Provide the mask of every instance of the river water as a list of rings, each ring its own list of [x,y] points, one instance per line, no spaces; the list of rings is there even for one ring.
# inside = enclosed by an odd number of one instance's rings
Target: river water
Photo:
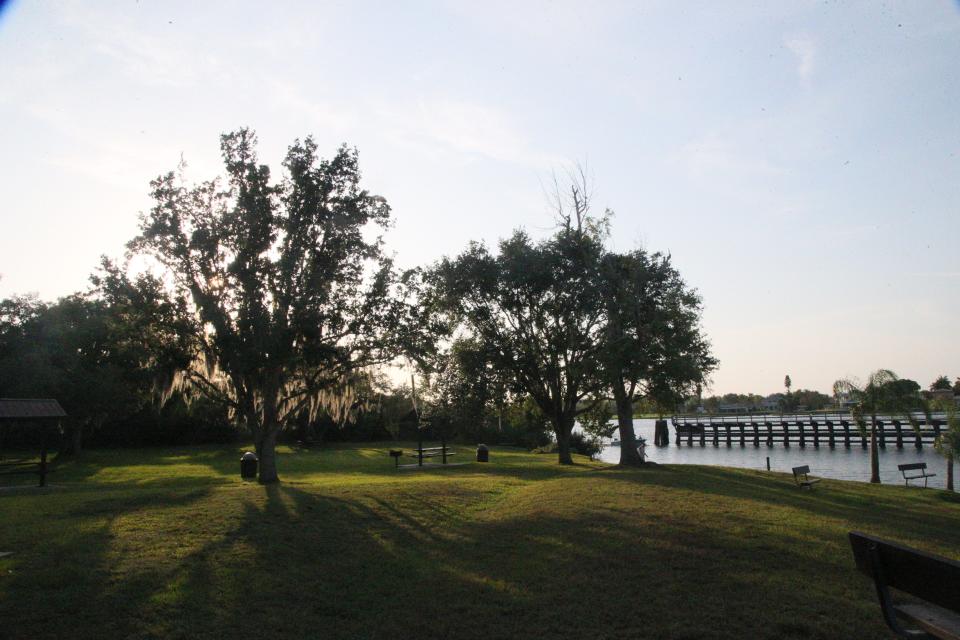
[[[647,441],[646,453],[648,459],[661,464],[690,464],[715,465],[754,469],[766,469],[766,460],[769,456],[771,470],[789,473],[794,466],[809,465],[811,476],[868,482],[870,477],[869,448],[862,448],[858,439],[848,450],[840,443],[834,450],[824,443],[817,449],[810,443],[804,448],[793,442],[789,448],[777,443],[768,447],[763,441],[758,448],[749,441],[742,448],[736,440],[729,448],[722,438],[719,446],[715,447],[708,436],[706,446],[700,446],[695,437],[693,446],[675,446],[675,431],[670,424],[670,446],[654,447],[655,420],[649,419],[635,419],[634,424],[635,433]],[[926,442],[921,450],[915,449],[912,443],[899,450],[889,442],[886,449],[879,452],[881,479],[883,483],[903,484],[903,477],[896,465],[917,462],[927,462],[927,473],[935,473],[936,477],[929,479],[929,487],[946,488],[946,460]],[[619,446],[606,446],[599,457],[604,462],[618,463],[620,454]]]

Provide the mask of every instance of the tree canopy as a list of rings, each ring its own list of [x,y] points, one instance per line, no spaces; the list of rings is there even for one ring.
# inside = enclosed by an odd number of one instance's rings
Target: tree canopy
[[[594,288],[603,239],[598,229],[588,224],[563,229],[548,239],[536,242],[521,230],[501,242],[498,254],[491,254],[486,247],[475,243],[455,259],[444,259],[433,269],[433,282],[439,306],[465,325],[476,340],[486,346],[486,354],[495,369],[507,373],[514,388],[529,395],[552,424],[556,433],[561,463],[571,463],[570,436],[576,417],[586,409],[580,403],[605,385],[598,373],[597,365],[603,334],[603,305]]]
[[[354,376],[366,367],[391,360],[404,349],[418,350],[412,329],[421,326],[416,307],[405,302],[416,284],[414,274],[398,275],[383,251],[379,231],[389,224],[390,209],[384,199],[361,188],[357,152],[342,146],[330,160],[319,159],[313,139],[297,140],[287,149],[284,178],[274,184],[269,168],[257,161],[255,132],[245,128],[220,137],[226,177],[189,186],[172,171],[151,182],[155,205],[141,220],[141,234],[130,243],[131,251],[152,256],[172,283],[174,296],[187,301],[182,319],[189,323],[197,346],[191,364],[172,380],[170,388],[184,388],[213,397],[227,405],[253,436],[260,460],[260,482],[277,481],[275,446],[279,429],[304,411],[313,416],[321,407],[337,416],[351,406]]]
[[[0,301],[0,387],[5,395],[28,397],[46,396],[58,398],[68,415],[62,424],[66,432],[59,454],[80,453],[84,431],[90,432],[110,420],[123,419],[153,401],[157,381],[169,377],[171,372],[184,365],[188,346],[184,327],[178,323],[176,309],[163,295],[159,282],[147,274],[131,281],[108,261],[104,261],[101,270],[92,277],[94,288],[89,293],[67,296],[52,304],[46,304],[28,296]]]
[[[596,218],[590,214],[588,191],[582,181],[574,180],[566,200],[557,191],[557,228],[551,237],[535,242],[523,230],[500,242],[496,255],[476,242],[454,259],[445,259],[433,268],[432,282],[439,306],[479,344],[483,344],[490,363],[509,380],[515,390],[529,395],[555,428],[560,463],[570,464],[570,438],[577,416],[596,414],[597,405],[612,396],[616,399],[625,464],[638,462],[632,420],[634,399],[640,393],[665,407],[674,405],[703,381],[716,363],[699,328],[700,301],[695,292],[687,287],[667,256],[637,251],[617,255],[606,248],[610,211]]]
[[[620,434],[621,464],[636,464],[640,462],[633,426],[634,401],[644,397],[660,411],[673,411],[684,399],[707,381],[707,375],[718,365],[700,329],[700,297],[687,286],[667,255],[636,250],[625,253],[608,252],[603,256],[597,288],[604,300],[604,340],[599,367],[605,380],[604,393],[612,395],[615,403]]]
[[[942,375],[936,378],[931,384],[929,388],[930,391],[947,390],[952,390],[952,385],[948,376]]]
[[[877,417],[884,414],[903,417],[915,427],[916,423],[912,413],[918,409],[929,412],[919,393],[920,385],[914,381],[900,378],[891,370],[881,369],[870,374],[865,384],[859,384],[853,379],[839,379],[834,384],[834,396],[846,395],[855,401],[852,410],[853,417],[860,426],[869,418],[871,476],[871,483],[880,483],[879,456],[877,440]]]

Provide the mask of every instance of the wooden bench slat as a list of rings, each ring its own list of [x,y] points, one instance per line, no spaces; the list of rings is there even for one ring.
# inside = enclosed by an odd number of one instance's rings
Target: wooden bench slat
[[[422,457],[434,457],[441,456],[444,454],[441,452],[431,452],[429,453],[423,453]],[[416,450],[412,453],[408,454],[408,456],[413,457],[421,457]],[[456,455],[457,452],[447,451],[446,455],[448,456]]]
[[[877,552],[882,561],[884,581],[891,587],[916,596],[931,603],[956,611],[960,611],[960,562],[944,557],[914,549],[898,543],[854,531],[849,536],[857,569],[872,577],[871,560],[869,548],[872,543],[878,547]]]
[[[907,604],[895,606],[894,610],[908,620],[913,622],[919,626],[925,631],[939,638],[951,640],[960,640],[960,615],[938,606],[931,604]]]
[[[920,469],[925,469],[927,465],[925,462],[921,462],[917,463],[911,463],[899,464],[898,467],[899,470],[904,471]]]

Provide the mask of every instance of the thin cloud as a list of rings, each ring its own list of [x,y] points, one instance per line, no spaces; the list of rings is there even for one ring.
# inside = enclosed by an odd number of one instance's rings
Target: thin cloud
[[[132,19],[86,5],[72,4],[64,7],[61,15],[62,21],[82,34],[90,50],[112,60],[116,67],[142,85],[178,88],[190,88],[200,84],[210,77],[215,77],[222,67],[216,56],[208,52],[200,54],[189,47],[183,36],[178,37],[173,33],[160,35],[143,30]]]
[[[786,38],[783,45],[797,57],[797,73],[800,79],[804,81],[808,81],[814,72],[817,54],[817,47],[815,41],[809,36],[804,34]]]
[[[490,159],[534,167],[540,169],[557,166],[566,162],[566,158],[536,149],[523,132],[523,128],[514,123],[507,112],[490,106],[444,97],[418,100],[415,104],[392,105],[387,109],[380,110],[380,117],[386,120],[393,135],[410,143],[427,141],[431,144],[459,154],[479,155]]]
[[[684,167],[690,175],[699,178],[721,175],[728,176],[734,175],[750,179],[764,179],[785,174],[785,170],[763,156],[751,151],[740,148],[727,136],[711,133],[700,139],[684,145],[672,158],[672,163]]]
[[[946,278],[951,279],[956,278],[960,278],[960,271],[919,271],[912,274],[918,277],[939,278]]]
[[[524,127],[507,111],[493,106],[442,95],[434,95],[413,100],[384,103],[374,100],[347,103],[309,94],[292,83],[277,81],[271,83],[270,98],[281,111],[303,114],[312,124],[352,140],[360,130],[374,130],[404,148],[421,150],[432,155],[439,152],[464,156],[481,156],[492,160],[526,166],[540,170],[567,164],[567,158],[538,149],[524,131]]]

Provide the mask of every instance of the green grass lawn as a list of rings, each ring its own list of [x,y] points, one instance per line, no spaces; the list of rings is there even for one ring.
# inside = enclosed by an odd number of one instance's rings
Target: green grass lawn
[[[870,582],[855,571],[845,533],[856,528],[951,557],[960,557],[960,500],[942,491],[824,480],[814,492],[801,492],[786,475],[711,467],[663,466],[630,471],[587,461],[564,469],[550,456],[493,448],[490,463],[420,471],[395,471],[384,444],[281,451],[282,485],[265,487],[238,480],[239,448],[212,448],[87,452],[82,462],[67,463],[51,476],[51,489],[0,489],[0,550],[15,553],[0,560],[0,638],[484,638],[887,638]],[[460,461],[471,460],[471,450],[461,449]]]

